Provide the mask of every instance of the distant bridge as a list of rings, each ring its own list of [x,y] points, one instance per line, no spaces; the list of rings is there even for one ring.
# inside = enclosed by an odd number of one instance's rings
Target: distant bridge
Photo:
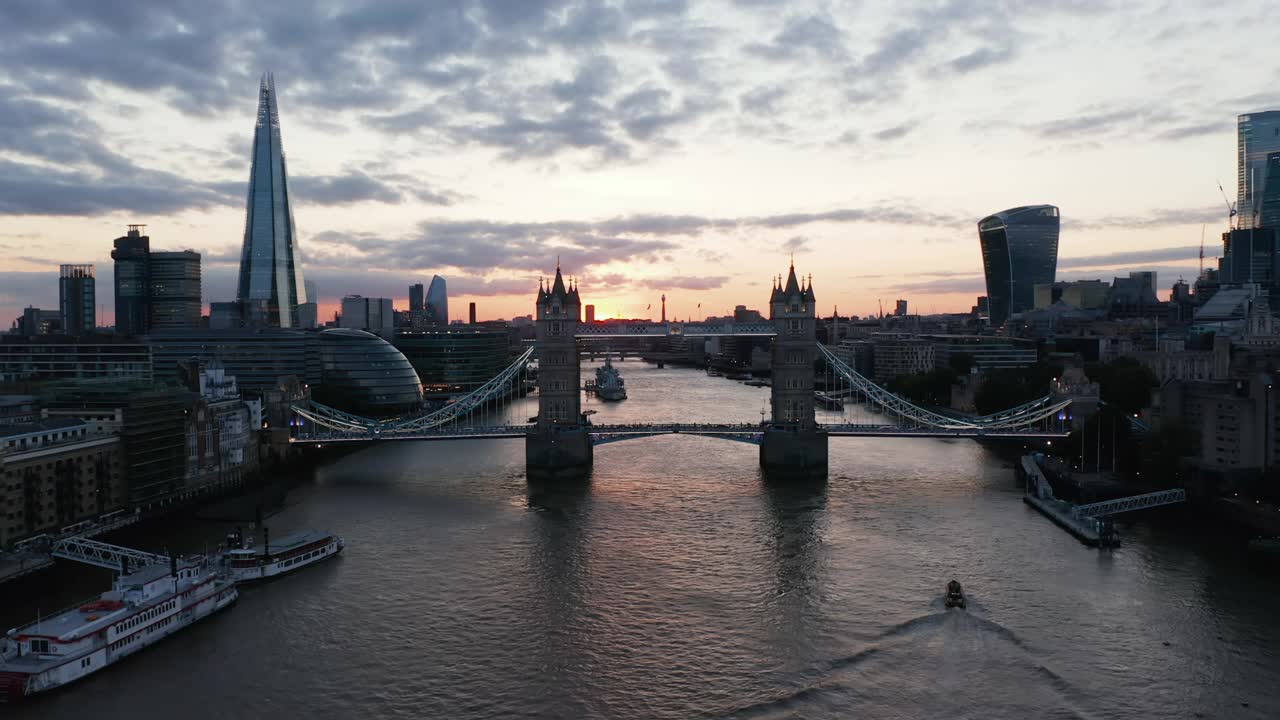
[[[530,423],[486,426],[441,426],[425,429],[379,431],[326,429],[295,433],[292,442],[312,445],[347,442],[380,442],[400,440],[429,441],[434,440],[501,439],[524,438],[534,426]],[[594,445],[665,435],[685,435],[709,437],[755,444],[760,443],[765,426],[760,424],[727,424],[642,423],[638,424],[590,424],[584,429]],[[1031,427],[1020,429],[981,429],[906,428],[893,425],[829,424],[820,427],[831,437],[936,438],[1005,439],[1050,440],[1065,437],[1066,431]]]
[[[577,338],[586,340],[615,338],[650,337],[722,337],[727,336],[750,337],[772,337],[777,333],[771,322],[747,323],[681,323],[677,322],[661,323],[618,323],[609,322],[605,323],[581,323],[573,335]]]

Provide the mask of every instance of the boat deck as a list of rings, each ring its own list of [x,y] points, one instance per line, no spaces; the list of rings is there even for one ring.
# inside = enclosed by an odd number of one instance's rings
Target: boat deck
[[[334,535],[330,532],[315,530],[302,530],[290,533],[277,538],[270,538],[269,549],[271,555],[281,554],[309,544],[335,539]],[[260,545],[253,546],[256,556],[265,556],[267,548]]]

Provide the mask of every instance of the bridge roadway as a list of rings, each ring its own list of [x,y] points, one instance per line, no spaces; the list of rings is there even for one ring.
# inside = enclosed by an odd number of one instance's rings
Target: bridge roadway
[[[425,431],[403,432],[363,432],[325,433],[314,435],[295,435],[290,442],[301,444],[322,444],[336,442],[361,442],[401,440],[449,440],[523,438],[533,425],[500,425],[483,427],[438,427]],[[759,444],[764,428],[759,424],[693,424],[656,424],[591,425],[586,428],[595,445],[645,437],[672,434],[699,435]],[[1041,430],[1037,429],[1005,430],[906,428],[890,425],[833,424],[820,426],[832,437],[861,437],[1011,439],[1060,439],[1069,436],[1066,431]]]

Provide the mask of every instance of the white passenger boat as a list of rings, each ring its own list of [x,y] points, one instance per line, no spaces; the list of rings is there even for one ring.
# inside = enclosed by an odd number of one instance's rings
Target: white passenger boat
[[[264,528],[264,543],[260,546],[254,546],[237,531],[228,535],[227,545],[222,554],[223,562],[230,577],[237,582],[249,582],[266,579],[287,573],[337,555],[344,549],[344,542],[341,537],[331,533],[313,530],[298,531],[273,540]]]
[[[98,671],[139,650],[157,642],[233,603],[239,595],[233,581],[203,557],[172,559],[169,565],[151,564],[119,575],[111,590],[92,601],[37,619],[33,624],[11,629],[0,642],[0,702],[17,700],[26,696],[60,687]]]

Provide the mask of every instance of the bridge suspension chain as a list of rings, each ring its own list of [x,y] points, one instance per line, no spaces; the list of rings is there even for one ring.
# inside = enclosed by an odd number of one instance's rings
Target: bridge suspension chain
[[[1055,401],[1052,396],[1046,396],[1007,410],[985,416],[970,418],[960,418],[944,415],[917,405],[880,386],[859,373],[838,357],[825,345],[818,343],[817,347],[820,354],[837,376],[847,383],[851,393],[861,397],[865,403],[877,407],[914,427],[930,427],[949,430],[966,431],[1002,430],[1026,427],[1052,418],[1072,403],[1069,399]]]
[[[484,422],[480,427],[487,427],[489,405],[497,402],[500,416],[504,416],[512,404],[510,399],[517,394],[523,396],[524,377],[536,347],[531,346],[503,371],[478,388],[440,409],[413,416],[382,419],[361,417],[315,401],[290,406],[294,413],[317,427],[342,435],[376,436],[381,437],[413,434],[448,426],[464,435],[459,423],[465,420],[473,423],[478,412]],[[468,429],[475,431],[474,423]]]

